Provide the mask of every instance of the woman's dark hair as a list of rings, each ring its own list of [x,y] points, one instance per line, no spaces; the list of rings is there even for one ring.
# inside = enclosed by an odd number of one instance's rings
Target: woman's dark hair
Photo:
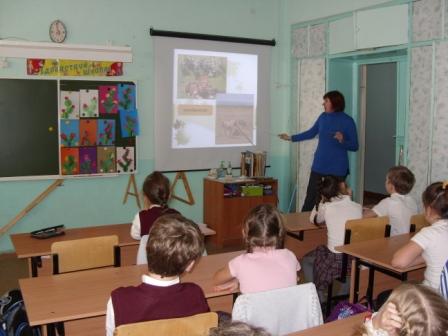
[[[445,183],[441,182],[435,182],[428,186],[425,190],[422,195],[422,201],[425,207],[429,207],[433,209],[442,219],[448,219],[448,187]]]
[[[261,204],[252,209],[247,216],[244,222],[243,232],[248,254],[252,252],[254,247],[275,247],[276,249],[280,249],[284,247],[284,238],[286,232],[284,226],[283,219],[280,213],[273,205],[267,204]]]
[[[156,204],[166,208],[170,195],[170,184],[168,178],[158,171],[154,171],[154,172],[147,176],[143,184],[143,192],[144,194],[152,204]]]
[[[339,196],[341,193],[341,188],[340,183],[345,181],[342,178],[330,175],[321,178],[318,184],[319,199],[317,200],[317,204],[321,202],[320,201],[324,202],[328,202],[333,198]]]
[[[345,109],[345,100],[343,94],[338,91],[328,91],[323,97],[323,99],[329,99],[331,103],[334,111],[337,112],[343,112]]]

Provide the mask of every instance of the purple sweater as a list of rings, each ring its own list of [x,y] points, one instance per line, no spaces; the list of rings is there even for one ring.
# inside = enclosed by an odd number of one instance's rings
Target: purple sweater
[[[147,235],[156,219],[165,214],[175,214],[180,213],[174,209],[169,208],[155,207],[151,207],[153,208],[147,210],[143,210],[139,212],[140,224],[140,236]]]
[[[134,323],[146,321],[190,316],[211,311],[210,310],[202,290],[198,285],[191,283],[181,283],[165,287],[160,287],[143,283],[138,286],[122,287],[116,289],[112,291],[111,295],[115,318],[115,327],[124,324]]]

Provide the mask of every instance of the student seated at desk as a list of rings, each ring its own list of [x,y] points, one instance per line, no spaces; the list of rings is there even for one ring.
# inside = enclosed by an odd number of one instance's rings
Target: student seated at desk
[[[425,262],[426,268],[424,275],[424,284],[438,290],[440,285],[440,278],[442,270],[448,258],[448,181],[443,182],[435,182],[428,186],[422,195],[422,199],[425,210],[425,215],[426,219],[431,225],[422,229],[412,238],[410,242],[395,253],[392,260],[392,266],[399,268],[404,268]]]
[[[155,220],[159,217],[165,214],[178,213],[176,210],[169,208],[167,204],[170,196],[170,187],[168,178],[158,171],[156,171],[147,176],[143,184],[143,192],[145,209],[136,214],[132,223],[130,235],[136,240],[140,240],[142,236],[148,234]]]
[[[391,236],[408,233],[410,230],[410,217],[418,213],[417,205],[414,199],[409,195],[415,183],[415,179],[414,175],[407,167],[401,166],[396,166],[391,168],[390,168],[386,176],[385,188],[390,197],[383,199],[371,209],[364,209],[363,217],[367,217],[388,216],[390,221],[391,229]]]
[[[215,290],[225,290],[238,288],[238,283],[242,294],[264,291],[293,286],[297,285],[297,273],[300,269],[300,265],[295,255],[289,250],[284,248],[284,244],[285,230],[282,217],[278,210],[274,206],[267,204],[263,204],[257,206],[251,210],[245,220],[243,227],[243,237],[247,248],[247,252],[231,260],[227,266],[217,271],[214,276]]]
[[[121,287],[114,290],[107,304],[106,327],[107,336],[112,336],[115,329],[118,325],[154,320],[183,317],[209,312],[209,307],[202,290],[198,285],[191,283],[180,283],[180,275],[191,270],[195,262],[201,255],[204,249],[203,237],[197,225],[178,214],[171,214],[160,217],[154,224],[151,230],[147,246],[148,264],[148,273],[142,276],[142,283],[138,286]]]
[[[327,245],[322,245],[307,254],[302,260],[305,278],[306,281],[315,283],[317,289],[321,300],[325,301],[323,295],[323,291],[327,289],[329,284],[341,274],[342,262],[342,253],[335,250],[336,246],[344,245],[345,229],[345,224],[347,220],[362,218],[362,208],[360,204],[356,203],[351,200],[351,191],[343,180],[334,176],[324,176],[318,184],[319,198],[320,202],[316,205],[311,214],[310,221],[320,225],[326,225],[327,229]]]
[[[444,336],[448,335],[448,302],[437,293],[430,288],[423,285],[402,284],[393,291],[386,303],[382,306],[380,310],[364,323],[352,336]]]

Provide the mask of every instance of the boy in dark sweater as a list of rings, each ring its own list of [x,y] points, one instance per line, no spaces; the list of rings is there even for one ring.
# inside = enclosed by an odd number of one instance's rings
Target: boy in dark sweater
[[[163,216],[156,220],[150,232],[147,245],[148,273],[142,276],[142,283],[138,286],[121,287],[113,290],[107,305],[106,326],[106,336],[112,336],[115,329],[118,325],[154,320],[183,317],[209,312],[209,307],[202,290],[198,285],[191,283],[180,283],[180,275],[191,270],[196,260],[201,256],[204,249],[203,237],[197,225],[177,213]]]

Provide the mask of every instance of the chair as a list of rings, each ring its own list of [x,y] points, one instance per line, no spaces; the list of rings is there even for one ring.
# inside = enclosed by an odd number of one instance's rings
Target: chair
[[[166,319],[122,325],[119,326],[115,329],[114,336],[137,336],[160,335],[193,336],[205,336],[209,334],[209,329],[218,326],[218,315],[214,312],[210,312],[181,318]]]
[[[424,214],[419,214],[411,216],[410,221],[410,232],[419,232],[422,228],[430,225],[427,221]]]
[[[306,283],[300,285],[267,291],[240,295],[235,301],[232,313],[232,320],[245,322],[255,326],[264,328],[273,335],[282,335],[316,326],[323,323],[322,313],[315,285],[312,283]]]
[[[104,236],[56,242],[51,245],[51,252],[53,256],[53,274],[57,274],[110,266],[120,267],[120,249],[118,245],[118,238],[115,234],[110,236]]]
[[[448,300],[448,259],[444,266],[440,277],[440,292],[443,297],[447,300]]]
[[[356,219],[347,221],[345,227],[345,232],[344,245],[359,242],[386,237],[390,237],[391,226],[388,224],[389,220],[388,216],[383,216],[381,217]],[[328,287],[326,307],[326,316],[330,315],[332,301],[336,299],[342,299],[347,297],[347,295],[332,297],[333,287],[333,281]],[[348,255],[344,254],[342,257],[342,265],[340,277],[334,279],[342,283],[346,283],[347,279]]]
[[[63,241],[56,242],[51,245],[51,250],[53,261],[53,274],[57,274],[78,271],[110,266],[119,267],[121,262],[120,255],[120,248],[118,245],[118,235],[111,235],[109,236],[104,236],[80,239]],[[48,324],[48,336],[54,335],[54,328],[55,326],[60,336],[65,335],[64,325],[62,323]]]

